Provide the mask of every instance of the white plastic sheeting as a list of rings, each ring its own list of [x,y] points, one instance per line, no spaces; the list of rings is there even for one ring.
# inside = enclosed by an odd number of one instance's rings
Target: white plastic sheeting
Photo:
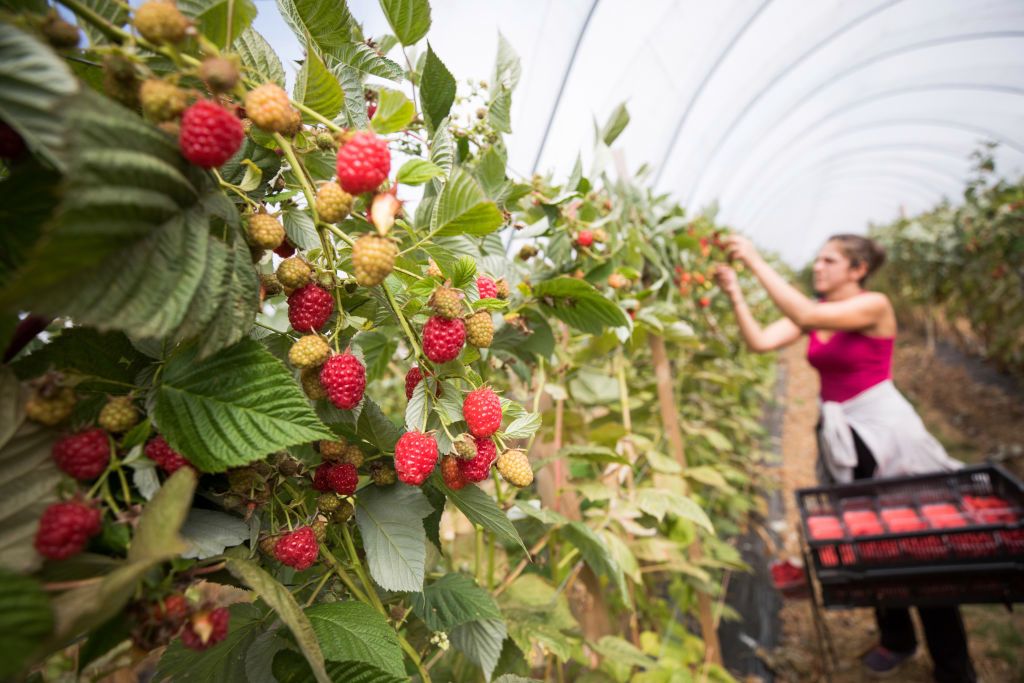
[[[996,160],[1000,173],[1014,177],[1024,172],[1024,0],[1003,0],[432,0],[433,27],[426,38],[457,79],[488,79],[501,31],[522,58],[522,80],[513,98],[510,167],[527,176],[535,170],[567,173],[581,150],[586,163],[593,147],[594,121],[602,124],[623,100],[633,120],[614,146],[623,151],[630,171],[649,165],[649,178],[694,211],[719,201],[719,218],[800,265],[827,234],[839,231],[863,231],[869,223],[928,208],[944,196],[956,201],[970,172],[969,155],[985,141],[997,142]],[[260,2],[256,26],[286,58],[299,59],[302,52],[270,2]],[[377,1],[349,0],[350,9],[371,36],[389,31]]]

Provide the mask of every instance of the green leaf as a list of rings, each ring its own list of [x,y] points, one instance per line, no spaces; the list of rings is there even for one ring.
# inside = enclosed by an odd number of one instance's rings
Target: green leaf
[[[580,628],[570,609],[565,591],[557,590],[544,578],[536,574],[523,574],[515,580],[499,598],[501,610],[506,618],[510,637],[523,652],[532,652],[536,643],[564,659],[568,659],[579,642],[579,637],[574,635]]]
[[[263,36],[250,27],[240,34],[234,43],[233,49],[239,56],[243,65],[261,82],[273,82],[284,88],[286,84],[285,72],[277,54]]]
[[[399,483],[385,488],[371,487],[362,491],[357,499],[356,520],[359,527],[371,575],[377,584],[389,591],[421,591],[424,582],[427,540],[422,520],[433,512],[433,508],[420,489]]]
[[[556,317],[582,332],[598,335],[604,333],[608,327],[618,327],[628,325],[628,320],[621,308],[584,280],[563,276],[538,283],[533,289],[533,294],[539,301],[543,311]]]
[[[364,93],[363,76],[359,71],[345,64],[329,59],[332,72],[342,87],[345,94],[345,100],[344,111],[349,127],[359,129],[368,128],[367,106]]]
[[[341,85],[312,45],[307,44],[306,57],[296,78],[293,94],[294,99],[312,109],[328,119],[333,119],[342,109],[345,102],[345,93]]]
[[[617,453],[613,450],[609,448],[590,444],[574,445],[565,446],[558,451],[556,458],[572,458],[579,459],[599,464],[605,464],[614,463],[628,465],[629,461],[626,457]]]
[[[238,517],[219,511],[194,508],[190,510],[181,531],[181,535],[190,547],[181,556],[187,558],[204,559],[223,553],[226,548],[237,546],[250,539],[249,525]]]
[[[568,523],[569,519],[549,508],[539,507],[539,501],[525,501],[519,500],[513,505],[526,515],[535,519],[547,525],[554,525],[559,526]],[[530,503],[537,503],[537,507]]]
[[[347,45],[351,40],[350,30],[354,22],[345,0],[278,0],[277,4],[281,14],[298,39],[300,44],[305,45],[310,38],[320,50]]]
[[[5,423],[3,432],[15,432],[0,447],[0,567],[23,573],[34,571],[41,563],[41,558],[34,550],[33,541],[40,517],[47,506],[57,500],[56,492],[61,476],[52,459],[51,450],[56,433],[24,420],[23,410],[18,409],[12,414],[8,406],[6,418],[14,421]],[[9,390],[18,386],[8,378],[4,388]]]
[[[470,621],[485,619],[501,619],[502,615],[490,594],[478,586],[472,578],[463,574],[447,574],[440,579],[427,585],[422,592],[413,596],[412,606],[415,614],[423,620],[429,630],[448,632],[454,627]]]
[[[454,143],[447,118],[438,123],[431,142],[430,149],[430,161],[443,170],[446,174],[451,173],[454,166],[455,156],[455,148]],[[436,186],[440,181],[435,181]]]
[[[408,683],[409,677],[404,674],[398,677],[365,663],[357,662],[329,662],[325,667],[330,680],[339,683]],[[312,672],[303,658],[293,651],[283,650],[275,655],[272,666],[273,677],[279,683],[308,683],[314,680]]]
[[[494,130],[504,133],[512,133],[510,114],[511,110],[511,92],[505,89],[500,89],[488,107],[488,119],[491,126]]]
[[[197,474],[189,468],[181,468],[168,478],[160,489],[144,509],[144,513],[137,525],[127,558],[129,562],[157,561],[171,554],[181,554],[187,547],[179,536],[179,532],[188,514],[193,493],[197,480]]]
[[[595,649],[607,659],[630,666],[636,666],[646,670],[657,666],[657,662],[630,643],[619,637],[607,635],[601,638],[596,644]]]
[[[324,52],[336,61],[346,65],[358,72],[398,82],[402,81],[404,77],[404,71],[398,64],[377,54],[375,50],[362,42],[350,42],[324,48]]]
[[[188,458],[196,467],[206,472],[218,472],[255,461],[274,451],[317,440],[333,438],[333,433],[319,421],[287,368],[258,342],[247,339],[201,362],[196,362],[196,347],[189,347],[176,352],[168,361],[156,392],[155,416],[160,430],[170,445]]]
[[[632,602],[626,584],[624,573],[612,557],[599,537],[587,526],[580,522],[574,521],[562,528],[561,532],[567,540],[577,548],[584,560],[596,574],[605,576],[614,584],[627,607],[632,607]]]
[[[600,134],[601,138],[606,145],[611,145],[618,137],[631,120],[624,101],[614,111],[602,129]]]
[[[369,605],[359,602],[348,601],[317,605],[305,611],[319,640],[326,659],[340,662],[353,661],[364,662],[395,676],[403,676],[405,672],[402,653],[396,632],[382,615]]]
[[[414,158],[406,162],[399,170],[396,177],[396,182],[409,185],[419,185],[428,181],[433,178],[444,175],[445,171],[431,162],[421,159]]]
[[[404,129],[415,117],[415,108],[412,102],[400,91],[384,88],[380,88],[377,109],[371,122],[372,127],[377,133],[382,135],[397,132]]]
[[[504,429],[504,438],[509,439],[525,439],[531,437],[540,427],[542,423],[542,419],[540,413],[529,413],[517,418]]]
[[[36,580],[0,569],[0,676],[7,677],[18,673],[40,640],[51,632],[53,624],[53,616],[48,597]]]
[[[496,618],[467,622],[456,627],[451,632],[450,637],[452,645],[463,653],[483,670],[485,679],[489,681],[497,664],[507,632],[504,621]]]
[[[447,117],[454,102],[456,93],[456,80],[437,56],[428,42],[428,46],[421,81],[420,97],[425,120],[431,130],[438,129],[442,121]]]
[[[289,240],[298,248],[307,250],[321,248],[321,244],[310,213],[306,209],[293,208],[284,210],[282,217],[282,222]]]
[[[25,418],[23,403],[24,394],[14,370],[8,366],[0,366],[0,450],[11,439],[23,422]]]
[[[358,420],[357,429],[358,435],[368,442],[377,446],[381,451],[392,452],[402,432],[383,412],[377,403],[368,398],[364,398],[362,409]]]
[[[402,44],[406,46],[414,44],[426,35],[431,25],[431,12],[428,0],[380,0],[381,7],[395,35]]]
[[[126,336],[118,332],[101,333],[91,328],[77,327],[63,330],[47,344],[20,359],[13,366],[21,378],[36,377],[52,368],[89,381],[92,389],[123,394],[127,385],[133,385],[138,374],[150,361],[136,350]]]
[[[195,20],[200,32],[221,49],[233,42],[235,37],[242,35],[251,25],[257,14],[257,10],[252,0],[178,0],[178,6],[182,13]]]
[[[353,341],[364,353],[364,362],[367,372],[367,378],[369,382],[385,377],[391,360],[398,347],[398,341],[395,336],[376,331],[364,332],[355,337]]]
[[[499,30],[499,42],[494,71],[492,78],[491,86],[497,92],[502,86],[512,91],[517,87],[521,74],[521,60],[503,34]]]
[[[422,430],[426,422],[424,418],[428,408],[427,391],[427,383],[421,380],[416,386],[406,408],[405,417],[406,431],[413,431]]]
[[[78,83],[62,58],[34,38],[16,28],[10,23],[1,23],[0,28],[0,118],[18,132],[31,150],[64,171],[64,133],[67,125],[63,116],[68,98],[78,90]]]
[[[12,279],[28,259],[33,247],[39,239],[54,210],[59,203],[63,180],[54,169],[44,167],[34,159],[26,159],[15,166],[3,181],[5,196],[19,197],[19,201],[0,204],[0,224],[6,227],[0,233],[0,293]],[[5,348],[18,321],[15,313],[7,311],[5,317],[8,335],[4,344]]]
[[[255,563],[241,558],[229,557],[226,561],[227,569],[238,579],[261,597],[278,615],[291,631],[311,668],[318,683],[331,683],[324,668],[324,657],[312,625],[289,590],[277,581]]]
[[[730,492],[735,490],[726,480],[722,474],[711,466],[688,467],[685,471],[685,477],[703,484],[723,491]]]
[[[488,234],[499,228],[505,222],[501,211],[494,202],[489,201],[473,176],[460,168],[456,168],[441,192],[431,224],[431,228],[438,236],[468,234],[480,236]],[[574,278],[565,278],[577,282]]]
[[[444,488],[448,497],[455,505],[472,523],[480,526],[495,534],[497,538],[509,544],[520,546],[524,551],[528,551],[520,536],[504,512],[499,507],[493,498],[475,485],[467,485],[463,489],[456,491]]]
[[[122,27],[126,25],[129,19],[129,8],[114,0],[83,0],[82,4],[88,7],[115,26]],[[82,21],[79,25],[85,32],[92,47],[110,44],[109,38],[89,23]]]
[[[154,680],[191,681],[209,681],[250,683],[246,673],[246,663],[253,645],[264,632],[264,623],[262,611],[254,605],[246,603],[230,605],[230,618],[228,634],[222,642],[200,653],[187,648],[176,638],[167,648],[160,660]]]
[[[668,514],[694,522],[709,532],[714,533],[713,525],[705,512],[693,500],[674,491],[663,489],[642,488],[636,492],[636,504],[643,511],[661,520]]]

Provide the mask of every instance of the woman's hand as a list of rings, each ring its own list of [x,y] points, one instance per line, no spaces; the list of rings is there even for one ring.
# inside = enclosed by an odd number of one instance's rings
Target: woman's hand
[[[748,265],[761,257],[756,249],[748,239],[739,235],[733,234],[728,237],[725,242],[724,248],[730,259],[736,259]]]
[[[715,278],[720,288],[733,300],[742,293],[739,284],[737,275],[734,269],[724,264],[721,264],[716,267]]]

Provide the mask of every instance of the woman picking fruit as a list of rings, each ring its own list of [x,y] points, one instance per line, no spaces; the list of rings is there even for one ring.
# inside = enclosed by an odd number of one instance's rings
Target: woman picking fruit
[[[820,250],[813,264],[813,284],[819,299],[812,300],[790,284],[767,263],[747,239],[733,235],[726,242],[727,253],[750,268],[784,317],[763,328],[757,323],[746,302],[733,269],[723,265],[717,269],[717,281],[730,298],[743,338],[751,351],[769,352],[786,346],[809,334],[808,359],[818,372],[821,380],[821,418],[818,426],[819,458],[818,475],[824,484],[871,477],[889,477],[955,469],[961,467],[927,431],[913,407],[893,385],[891,367],[897,324],[893,306],[884,294],[865,290],[864,282],[884,261],[884,252],[874,241],[857,235],[845,234],[831,237]],[[957,607],[917,607],[935,668],[935,681],[945,682],[976,681],[968,650],[962,618]],[[915,653],[917,641],[908,609],[879,608],[875,611],[881,640],[862,660],[870,674],[890,675]]]

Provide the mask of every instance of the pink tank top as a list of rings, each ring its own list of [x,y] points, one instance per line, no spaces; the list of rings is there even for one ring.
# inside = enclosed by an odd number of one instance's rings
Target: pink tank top
[[[894,338],[870,337],[858,332],[836,331],[824,343],[813,330],[809,336],[807,355],[809,363],[820,373],[821,397],[824,401],[845,401],[878,384],[891,378]]]

